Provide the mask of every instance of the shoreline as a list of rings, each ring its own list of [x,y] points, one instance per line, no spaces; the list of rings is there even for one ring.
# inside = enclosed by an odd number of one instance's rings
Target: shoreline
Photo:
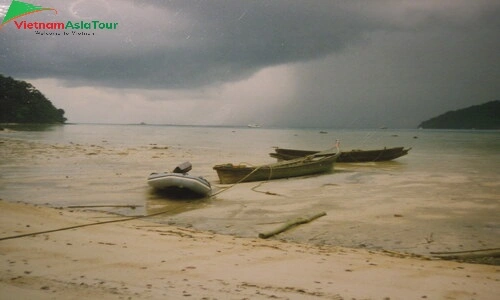
[[[494,299],[500,292],[500,266],[471,264],[440,260],[432,260],[362,249],[355,249],[332,246],[320,246],[254,238],[242,238],[150,222],[146,218],[71,229],[0,241],[0,253],[3,257],[0,281],[0,298],[25,298],[48,299],[58,298],[143,299],[270,299],[460,299]],[[59,209],[0,200],[1,218],[1,237],[11,236],[112,220],[116,220],[117,216],[102,212],[63,208]]]
[[[23,138],[5,134],[0,138],[3,176],[0,181],[0,198],[54,207],[80,206],[84,205],[111,206],[100,210],[125,216],[149,214],[168,209],[176,212],[156,218],[157,223],[173,225],[232,236],[257,237],[259,233],[274,229],[276,224],[323,211],[328,214],[304,227],[281,234],[278,238],[297,243],[340,246],[378,251],[383,249],[427,256],[432,252],[447,252],[479,249],[498,248],[498,192],[500,187],[497,174],[488,161],[486,169],[469,166],[464,169],[451,169],[456,165],[447,160],[447,167],[435,172],[421,167],[422,153],[415,152],[401,162],[354,164],[336,164],[334,171],[326,174],[260,182],[241,183],[213,197],[188,202],[170,198],[154,192],[147,186],[146,176],[153,171],[162,171],[183,161],[191,161],[196,168],[196,174],[202,175],[213,184],[214,190],[224,189],[211,166],[223,159],[231,162],[269,160],[265,152],[259,150],[257,154],[210,146],[194,147],[164,143],[157,137],[151,137],[152,143],[141,142],[136,145],[126,145],[107,139],[108,133],[101,137],[93,138],[95,142],[83,142],[81,137],[73,141],[61,142],[51,136],[42,138]],[[260,149],[265,142],[255,146]]]

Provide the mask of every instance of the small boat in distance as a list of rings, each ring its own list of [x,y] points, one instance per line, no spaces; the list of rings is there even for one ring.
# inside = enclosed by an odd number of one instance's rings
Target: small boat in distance
[[[221,184],[229,184],[254,181],[263,181],[267,180],[294,177],[324,173],[332,170],[335,162],[340,154],[339,150],[335,153],[331,150],[325,151],[307,156],[285,161],[258,166],[237,165],[229,164],[214,165],[213,169],[216,170]]]
[[[250,128],[258,128],[262,127],[258,124],[253,123],[246,125]]]
[[[192,176],[187,173],[193,168],[190,162],[184,162],[178,166],[171,172],[151,173],[147,178],[148,185],[157,190],[177,190],[195,193],[201,196],[209,195],[211,191],[211,185],[207,180],[200,176]]]
[[[392,148],[387,148],[376,150],[353,150],[345,152],[341,152],[339,157],[337,160],[338,163],[373,162],[384,161],[389,161],[408,154],[411,148],[397,147]],[[275,153],[269,153],[270,156],[278,159],[278,161],[295,159],[297,158],[319,153],[318,151],[304,150],[300,150],[280,148],[275,148]]]

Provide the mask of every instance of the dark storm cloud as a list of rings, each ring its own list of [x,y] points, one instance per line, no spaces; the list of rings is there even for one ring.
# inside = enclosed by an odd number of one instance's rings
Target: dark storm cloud
[[[372,11],[371,16],[378,15],[388,26],[369,32],[364,43],[337,53],[328,60],[320,60],[306,64],[300,68],[302,80],[298,82],[292,102],[275,117],[277,123],[286,124],[294,123],[320,127],[361,127],[370,128],[383,126],[400,127],[416,127],[422,121],[447,111],[483,103],[499,98],[500,88],[500,41],[497,37],[500,30],[500,22],[497,16],[499,5],[488,1],[478,2],[442,1],[422,2],[428,4],[421,7],[406,7],[406,13],[393,7],[377,14]]]
[[[155,117],[157,101],[150,107],[149,100],[179,100],[176,107],[195,98],[210,103],[213,108],[210,121],[205,108],[194,114],[185,105],[184,113],[197,120],[221,124],[253,121],[276,126],[357,127],[416,127],[419,122],[446,111],[498,99],[500,92],[500,17],[500,2],[495,0],[360,0],[346,1],[324,0],[184,0],[161,1],[101,0],[49,1],[25,0],[34,4],[58,9],[58,14],[48,11],[22,17],[25,21],[97,20],[120,23],[115,31],[95,32],[95,36],[39,36],[30,31],[17,30],[12,22],[0,29],[0,73],[23,79],[55,79],[56,83],[49,88],[61,103],[70,103],[60,94],[79,86],[90,86],[97,89],[94,98],[119,100],[124,88],[136,88],[145,96],[136,107],[149,107],[141,118]],[[4,14],[11,0],[0,0],[0,14]],[[80,119],[99,122],[104,120],[94,119],[90,108],[88,114]],[[86,96],[74,93],[75,103]],[[158,93],[150,98],[148,89],[156,89]],[[72,103],[64,109],[70,112]]]
[[[117,31],[98,32],[92,37],[39,37],[30,32],[19,32],[11,22],[0,37],[3,48],[0,69],[11,76],[39,78],[48,77],[75,80],[74,84],[92,83],[101,85],[170,88],[185,88],[241,79],[247,77],[263,67],[318,58],[339,50],[358,38],[366,29],[377,25],[331,1],[192,1],[181,0],[177,1],[103,1],[67,2],[45,1],[40,4],[56,7],[60,13],[54,17],[50,12],[35,14],[24,19],[51,21],[61,20],[98,19],[120,23]]]

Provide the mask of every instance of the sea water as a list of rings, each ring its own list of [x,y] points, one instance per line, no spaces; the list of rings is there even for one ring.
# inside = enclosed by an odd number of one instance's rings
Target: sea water
[[[296,241],[359,247],[378,247],[419,252],[430,250],[500,247],[500,170],[500,131],[412,130],[374,129],[363,130],[316,128],[311,129],[140,125],[66,124],[43,126],[6,126],[0,133],[0,198],[6,201],[18,201],[55,207],[88,206],[123,215],[151,214],[162,210],[171,211],[153,220],[238,236],[253,236],[279,222],[316,211],[326,211],[327,215],[313,224],[286,234],[283,238]],[[346,164],[336,164],[335,171],[323,175],[258,183],[246,183],[225,191],[227,186],[219,185],[213,165],[225,163],[257,165],[275,161],[268,155],[275,147],[316,150],[332,149],[338,139],[342,150],[362,149],[366,150],[403,146],[411,149],[409,154],[390,162]],[[200,199],[177,199],[151,191],[146,182],[148,173],[171,170],[184,161],[193,163],[191,174],[203,176],[211,182],[215,192],[222,192],[215,197]]]

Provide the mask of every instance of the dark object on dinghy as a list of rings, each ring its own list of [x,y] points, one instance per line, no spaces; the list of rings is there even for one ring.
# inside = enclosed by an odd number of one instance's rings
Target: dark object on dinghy
[[[189,162],[184,162],[180,164],[173,170],[173,173],[180,173],[184,174],[189,172],[192,168],[192,164]]]

